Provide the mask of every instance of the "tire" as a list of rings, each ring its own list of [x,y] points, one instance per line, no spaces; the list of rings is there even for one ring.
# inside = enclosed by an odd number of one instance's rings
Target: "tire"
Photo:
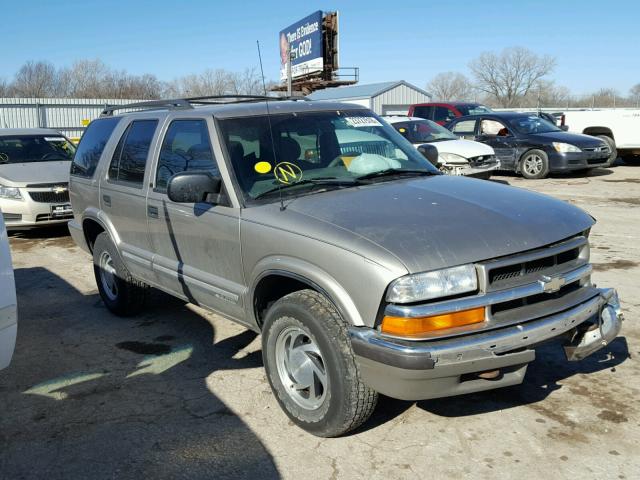
[[[101,298],[108,309],[113,313],[119,316],[130,316],[139,312],[144,306],[149,287],[145,284],[133,278],[125,266],[115,246],[108,233],[102,232],[97,237],[94,243],[93,252],[94,273]]]
[[[267,312],[262,337],[262,349],[267,378],[280,406],[293,422],[311,434],[322,437],[336,437],[356,428],[369,418],[377,402],[377,393],[361,381],[345,322],[341,317],[332,303],[324,296],[312,290],[303,290],[289,294],[275,302]]]
[[[541,179],[546,177],[549,172],[549,162],[547,154],[543,150],[534,149],[528,151],[521,157],[519,170],[523,177],[529,179]]]
[[[604,169],[605,168],[611,167],[614,163],[618,156],[616,145],[614,139],[606,135],[597,135],[597,139],[598,138],[602,139],[610,148],[611,152],[606,165],[604,165]]]

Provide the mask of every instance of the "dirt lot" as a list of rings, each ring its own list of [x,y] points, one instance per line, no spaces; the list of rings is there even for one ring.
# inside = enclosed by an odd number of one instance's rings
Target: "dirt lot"
[[[566,363],[559,348],[542,348],[521,386],[461,397],[412,403],[382,398],[374,417],[359,431],[345,438],[324,440],[310,436],[291,424],[272,396],[262,368],[259,339],[242,328],[198,308],[155,294],[147,313],[132,319],[117,318],[107,312],[97,295],[90,258],[75,246],[64,230],[13,235],[11,241],[19,301],[19,338],[12,366],[0,373],[0,478],[86,479],[91,478],[391,478],[595,478],[640,479],[640,379],[637,360],[640,355],[640,262],[640,167],[622,167],[598,171],[587,177],[558,177],[541,181],[528,181],[511,176],[497,178],[513,185],[551,194],[585,209],[599,220],[591,234],[595,283],[618,287],[626,317],[622,335],[600,353],[580,363]]]

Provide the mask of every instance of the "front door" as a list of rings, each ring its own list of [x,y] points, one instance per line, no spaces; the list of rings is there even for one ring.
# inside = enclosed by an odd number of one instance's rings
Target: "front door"
[[[172,120],[166,127],[155,167],[155,172],[147,199],[147,215],[149,232],[154,253],[153,268],[157,283],[165,289],[188,301],[209,307],[238,319],[243,318],[242,294],[244,290],[244,280],[242,272],[239,231],[239,209],[231,207],[222,196],[219,204],[199,203],[195,204],[177,203],[171,201],[166,194],[168,180],[176,173],[191,170],[208,171],[215,175],[220,175],[210,140],[213,119],[197,118],[186,118]]]
[[[480,122],[477,135],[475,140],[489,145],[494,149],[497,159],[500,160],[502,168],[510,170],[514,169],[517,147],[517,139],[509,129],[501,122],[496,120],[483,118]]]
[[[136,119],[123,126],[124,130],[112,155],[109,166],[100,178],[100,205],[115,228],[119,250],[128,269],[135,277],[152,281],[151,266],[152,254],[146,224],[146,198],[148,170],[147,166],[150,147],[153,143],[159,121],[156,117],[147,119]]]

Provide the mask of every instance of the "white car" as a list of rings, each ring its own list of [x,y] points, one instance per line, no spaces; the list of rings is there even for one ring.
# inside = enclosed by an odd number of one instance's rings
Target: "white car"
[[[455,135],[445,128],[432,121],[416,117],[402,116],[387,116],[382,117],[417,148],[421,145],[431,144],[438,149],[438,168],[445,173],[455,175],[463,175],[484,178],[489,178],[493,171],[500,168],[500,164],[492,147],[482,143],[469,140],[460,139]]]
[[[7,234],[2,216],[0,214],[0,370],[8,366],[11,360],[14,350],[17,332],[17,306],[14,276],[11,259]]]

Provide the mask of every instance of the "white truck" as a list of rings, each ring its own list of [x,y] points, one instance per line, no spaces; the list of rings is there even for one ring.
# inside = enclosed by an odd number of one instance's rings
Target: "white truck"
[[[611,164],[620,154],[628,162],[640,164],[640,109],[596,109],[590,110],[565,111],[561,117],[560,124],[568,127],[568,131],[596,136],[602,139],[610,145],[612,153],[610,159]]]

